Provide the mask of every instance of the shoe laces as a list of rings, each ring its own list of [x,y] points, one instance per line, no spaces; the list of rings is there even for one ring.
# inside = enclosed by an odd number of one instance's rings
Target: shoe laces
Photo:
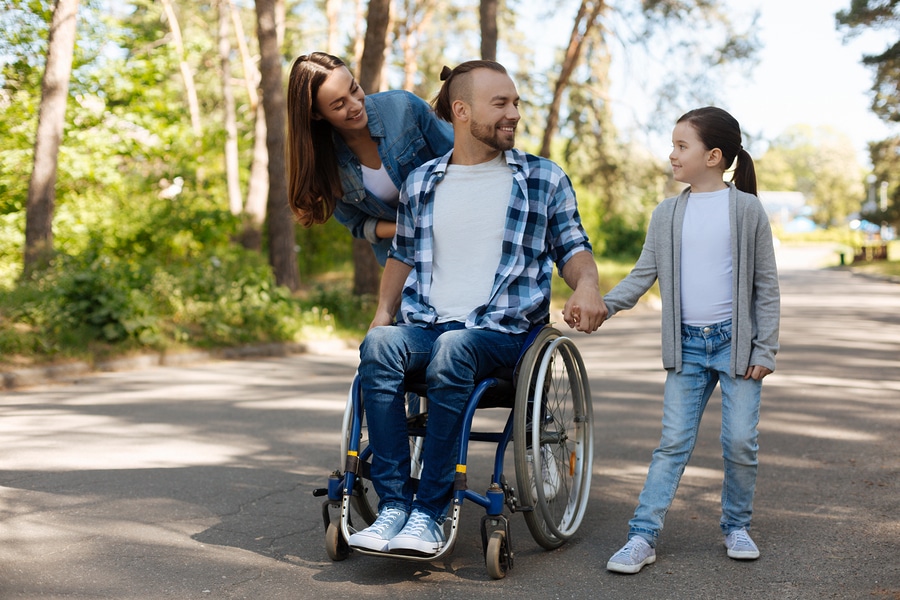
[[[404,529],[405,529],[407,534],[418,536],[428,528],[432,520],[429,516],[421,512],[415,511],[412,514]]]
[[[620,550],[619,555],[626,555],[631,558],[639,558],[644,549],[645,544],[649,545],[644,539],[639,536],[635,536],[630,538],[626,545]]]
[[[403,511],[396,509],[388,509],[381,512],[374,523],[369,528],[372,532],[380,535],[393,526],[396,521],[404,515]]]
[[[742,547],[750,547],[754,545],[746,529],[734,530],[730,535],[732,543],[732,548]]]

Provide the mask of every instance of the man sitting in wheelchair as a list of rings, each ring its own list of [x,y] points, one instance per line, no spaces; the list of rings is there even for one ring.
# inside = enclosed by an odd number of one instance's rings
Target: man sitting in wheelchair
[[[499,368],[514,366],[530,329],[548,320],[553,262],[573,292],[562,313],[567,325],[585,333],[595,331],[607,316],[590,243],[581,223],[571,182],[558,165],[513,148],[519,118],[517,88],[503,66],[493,61],[470,61],[441,73],[444,82],[434,105],[437,116],[452,123],[455,137],[453,151],[414,170],[401,190],[396,237],[383,274],[377,311],[360,351],[359,373],[373,457],[371,475],[379,500],[379,515],[373,525],[349,536],[349,546],[380,552],[434,554],[441,550],[446,540],[442,525],[451,499],[462,410],[477,381]],[[424,467],[416,492],[410,478],[410,454],[407,436],[404,379],[411,373],[423,374],[428,387],[429,413],[423,452]]]

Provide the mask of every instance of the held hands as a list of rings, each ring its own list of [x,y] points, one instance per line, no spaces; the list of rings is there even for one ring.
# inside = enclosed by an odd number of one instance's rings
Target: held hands
[[[608,310],[600,294],[599,289],[589,286],[578,286],[564,306],[563,315],[564,321],[572,328],[582,332],[589,333],[595,331],[602,325],[608,314]]]

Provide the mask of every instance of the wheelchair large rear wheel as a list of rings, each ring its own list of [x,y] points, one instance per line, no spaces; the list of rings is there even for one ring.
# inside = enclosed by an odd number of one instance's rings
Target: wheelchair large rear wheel
[[[576,532],[584,516],[589,498],[592,467],[593,441],[591,397],[585,367],[575,344],[553,327],[545,326],[522,358],[517,376],[513,441],[518,500],[521,505],[532,506],[533,510],[524,512],[526,523],[535,541],[547,550],[559,547]]]

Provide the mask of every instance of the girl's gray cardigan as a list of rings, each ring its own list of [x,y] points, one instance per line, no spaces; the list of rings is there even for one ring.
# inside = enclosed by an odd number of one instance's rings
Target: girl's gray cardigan
[[[759,365],[774,371],[778,340],[780,312],[780,294],[772,234],[765,211],[757,197],[738,190],[729,182],[729,217],[731,233],[733,284],[731,363],[732,377],[743,376],[751,365]],[[681,338],[681,234],[690,188],[686,188],[679,196],[663,200],[653,212],[642,252],[631,272],[604,297],[610,316],[633,307],[658,278],[662,300],[662,359],[664,368],[682,371]]]

